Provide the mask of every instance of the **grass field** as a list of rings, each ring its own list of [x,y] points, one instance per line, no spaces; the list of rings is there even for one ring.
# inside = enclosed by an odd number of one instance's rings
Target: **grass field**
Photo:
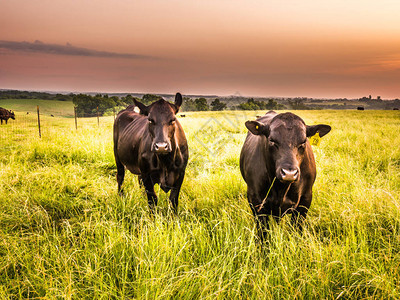
[[[297,111],[308,124],[325,123],[331,125],[333,129],[314,150],[317,163],[317,179],[314,188],[314,197],[303,235],[293,231],[287,219],[271,228],[268,243],[262,246],[257,242],[255,227],[246,199],[246,188],[239,171],[238,158],[246,133],[244,122],[264,112],[185,113],[186,117],[180,119],[187,135],[190,151],[190,159],[181,193],[178,216],[174,216],[169,210],[167,195],[157,189],[160,199],[154,219],[149,215],[146,198],[133,174],[127,174],[125,182],[126,196],[118,197],[115,177],[116,171],[112,150],[112,117],[102,117],[98,128],[96,119],[79,119],[81,125],[76,132],[72,118],[46,118],[46,129],[41,140],[31,131],[11,124],[0,126],[0,131],[8,131],[8,138],[0,141],[0,298],[75,299],[198,299],[400,299],[400,293],[400,121],[400,113],[396,111]]]
[[[0,99],[0,107],[17,111],[21,114],[28,112],[33,113],[37,111],[37,107],[39,104],[40,111],[42,114],[49,115],[69,117],[74,117],[74,104],[70,101],[58,101],[48,100],[26,99]]]

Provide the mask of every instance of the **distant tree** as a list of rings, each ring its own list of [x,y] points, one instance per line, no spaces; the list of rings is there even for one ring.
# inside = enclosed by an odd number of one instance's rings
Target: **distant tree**
[[[371,98],[369,97],[365,97],[364,95],[364,97],[357,99],[362,102],[367,102],[371,100]]]
[[[157,95],[151,94],[145,94],[144,96],[143,94],[142,100],[143,104],[148,105],[149,105],[154,102],[159,100],[163,98],[162,97]]]
[[[208,111],[209,109],[209,105],[208,107],[207,100],[204,98],[197,98],[197,100],[196,98],[194,102],[195,104],[196,110],[199,111]]]
[[[66,101],[68,97],[68,95],[58,94],[60,93],[56,94],[55,99],[61,101]]]
[[[131,96],[133,95],[128,94],[127,96],[123,97],[121,97],[117,103],[117,106],[120,106],[122,108],[124,105],[125,107],[129,105],[134,104],[134,99],[138,100],[139,101],[143,101],[142,99],[135,97]]]
[[[77,107],[77,111],[79,115],[88,116],[97,116],[97,110],[101,116],[108,111],[108,112],[118,106],[125,105],[125,103],[115,96],[111,97],[107,95],[103,95],[99,94],[92,96],[84,94],[77,94],[79,95],[74,95],[73,100],[74,105]]]
[[[211,102],[211,110],[214,111],[220,111],[224,110],[227,106],[226,103],[221,102],[217,97],[215,100]]]
[[[304,98],[295,98],[291,100],[290,99],[288,100],[290,108],[296,110],[301,110],[310,109],[304,103],[306,99]]]
[[[284,105],[280,104],[276,101],[273,99],[268,99],[268,102],[262,101],[258,101],[253,98],[249,98],[247,101],[238,105],[238,108],[242,110],[271,110],[284,109],[285,107]]]
[[[268,99],[268,101],[265,106],[265,108],[270,110],[277,109],[278,107],[278,103],[272,99]]]
[[[196,106],[195,101],[188,97],[184,97],[183,99],[183,103],[181,109],[183,111],[196,111]]]
[[[266,109],[266,103],[262,101],[257,101],[253,99],[255,98],[250,98],[245,102],[238,105],[239,109],[244,110],[261,110]]]
[[[122,100],[126,103],[129,104],[133,103],[133,97],[129,94],[127,95],[120,100]]]

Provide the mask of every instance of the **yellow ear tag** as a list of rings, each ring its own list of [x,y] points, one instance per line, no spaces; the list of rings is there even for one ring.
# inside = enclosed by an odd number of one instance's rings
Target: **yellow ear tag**
[[[316,134],[309,138],[310,142],[311,145],[315,146],[319,146],[321,142],[321,137],[319,136],[319,132],[316,133]]]
[[[256,130],[260,129],[259,128],[258,124],[257,126],[256,124]]]

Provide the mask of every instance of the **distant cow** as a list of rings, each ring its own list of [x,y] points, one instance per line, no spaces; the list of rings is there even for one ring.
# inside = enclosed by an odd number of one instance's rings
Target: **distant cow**
[[[149,206],[152,212],[157,203],[157,197],[154,190],[154,186],[157,182],[165,193],[171,190],[169,198],[175,213],[177,210],[179,193],[184,177],[189,155],[187,141],[183,130],[179,122],[176,117],[176,115],[182,103],[182,97],[180,93],[176,93],[175,104],[170,103],[162,99],[155,102],[148,106],[146,106],[138,101],[134,100],[136,106],[140,109],[140,113],[136,113],[131,106],[120,112],[116,118],[114,125],[114,152],[117,168],[117,172],[118,192],[122,192],[121,188],[125,174],[125,168],[134,174],[139,175],[139,182],[144,185],[147,194]]]
[[[3,120],[5,120],[5,124],[9,123],[8,122],[9,117],[10,118],[14,120],[15,120],[15,116],[14,112],[10,111],[0,107],[0,116],[1,124],[3,124]]]
[[[399,108],[393,108],[393,110],[399,110]]]
[[[356,108],[358,109],[356,110],[362,110],[363,112],[364,108],[365,107],[360,106]]]
[[[292,222],[301,228],[301,224],[297,221],[305,218],[312,201],[312,189],[316,176],[316,167],[313,152],[307,137],[311,137],[318,132],[320,137],[326,135],[332,128],[327,125],[321,125],[307,126],[301,118],[289,112],[280,114],[271,111],[255,121],[247,121],[245,124],[249,131],[241,151],[240,160],[240,167],[242,175],[247,185],[248,202],[256,219],[258,231],[261,238],[265,238],[265,231],[268,227],[268,216],[270,215],[278,221],[283,216],[288,213],[292,213]],[[270,186],[271,189],[267,197]]]

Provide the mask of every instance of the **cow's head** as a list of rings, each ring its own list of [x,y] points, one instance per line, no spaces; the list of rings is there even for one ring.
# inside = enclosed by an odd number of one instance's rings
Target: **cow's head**
[[[318,124],[320,125],[307,126],[301,118],[294,114],[290,113],[284,113],[275,116],[268,125],[255,121],[247,121],[245,124],[251,133],[258,135],[265,135],[267,139],[267,149],[270,160],[275,168],[275,175],[278,180],[289,183],[300,179],[300,167],[304,157],[307,147],[311,147],[308,143],[307,138],[313,136],[318,132],[320,137],[326,135],[331,129],[330,125]]]
[[[10,118],[14,120],[15,120],[15,113],[13,111],[9,111],[10,115]]]
[[[176,123],[176,115],[182,103],[182,97],[180,93],[177,93],[175,97],[175,103],[173,104],[168,102],[163,99],[157,101],[148,106],[147,106],[136,100],[134,100],[136,106],[140,109],[140,113],[148,117],[148,127],[152,140],[151,150],[158,154],[169,154],[172,150],[172,142],[174,138]]]

